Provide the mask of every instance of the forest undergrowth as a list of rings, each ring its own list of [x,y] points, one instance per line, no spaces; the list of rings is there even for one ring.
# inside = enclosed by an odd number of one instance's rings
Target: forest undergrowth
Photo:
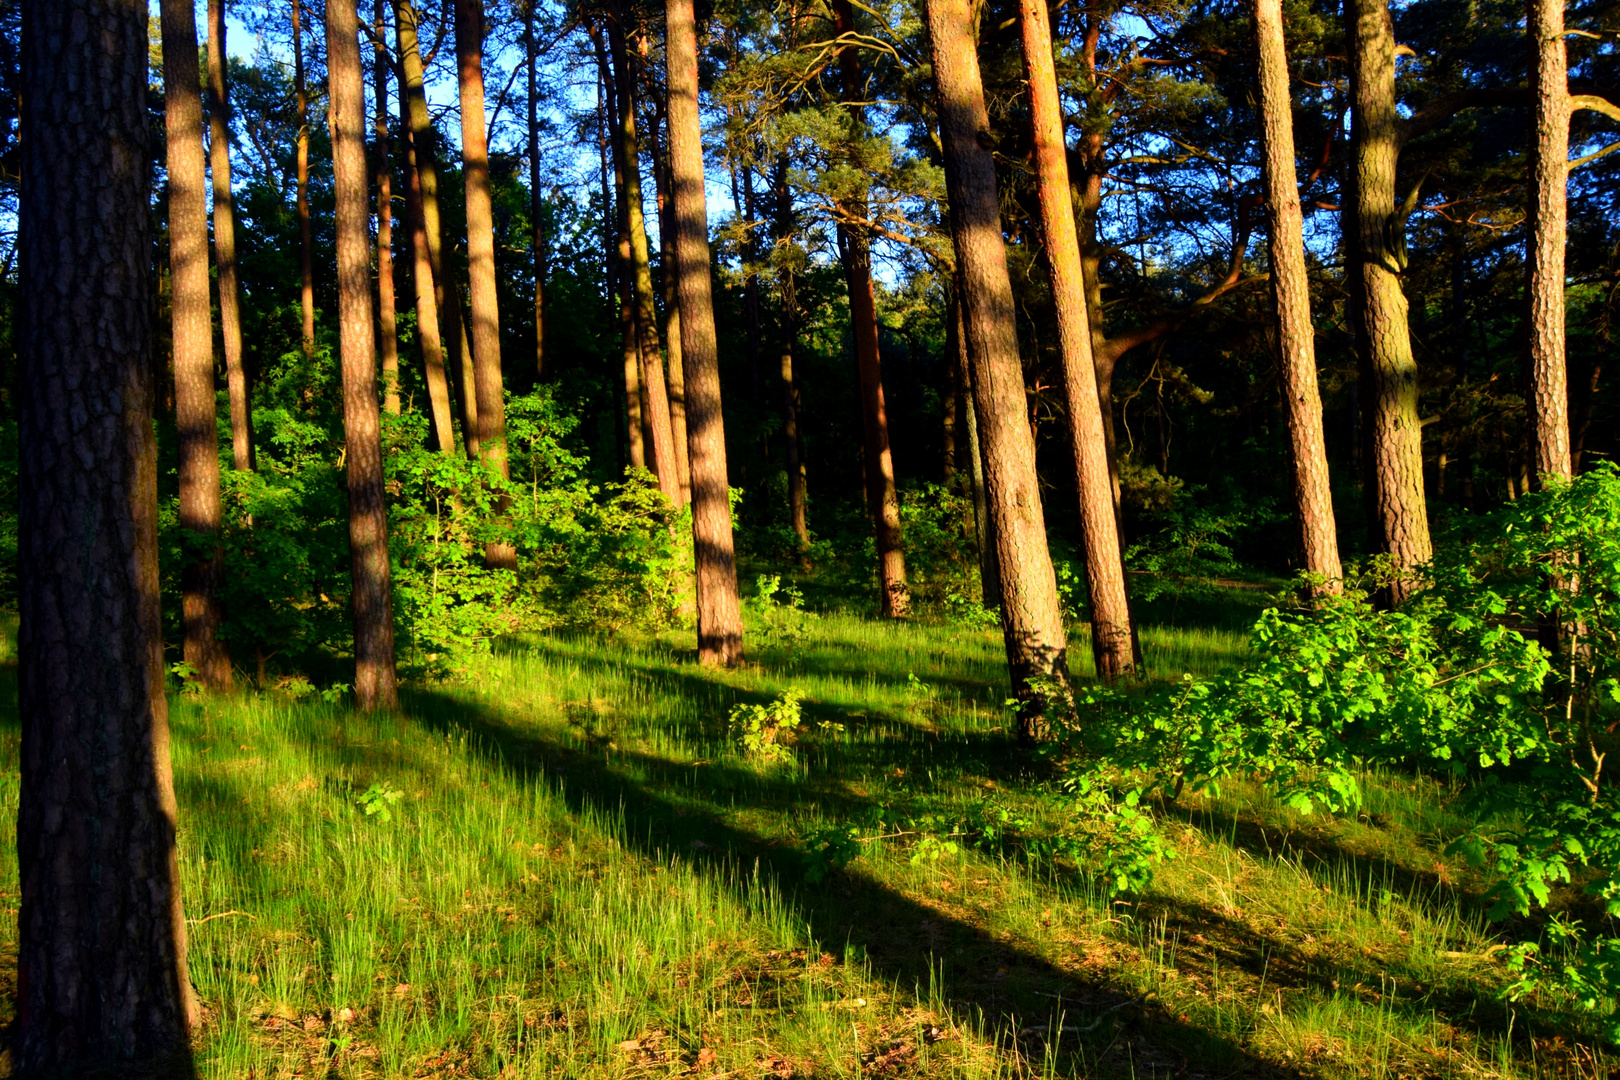
[[[1052,1076],[1603,1076],[1610,1065],[1566,1015],[1534,997],[1509,1005],[1500,924],[1487,925],[1480,878],[1441,850],[1468,827],[1446,783],[1399,771],[1369,773],[1359,814],[1303,816],[1244,781],[1164,805],[1160,825],[1179,851],[1140,893],[1117,894],[1043,844],[1042,768],[1009,740],[999,633],[987,629],[813,615],[813,637],[755,612],[752,662],[733,672],[699,668],[676,633],[510,639],[460,681],[412,687],[398,716],[365,716],[312,692],[174,699],[174,758],[193,978],[208,1012],[197,1061],[203,1077]],[[1207,674],[1243,659],[1244,636],[1228,630],[1147,628],[1143,648],[1155,679]],[[784,699],[798,702],[776,755],[748,755],[728,721],[742,705],[781,719]],[[4,830],[14,828],[18,735],[11,692],[4,694]],[[0,893],[15,907],[15,863],[5,860]]]

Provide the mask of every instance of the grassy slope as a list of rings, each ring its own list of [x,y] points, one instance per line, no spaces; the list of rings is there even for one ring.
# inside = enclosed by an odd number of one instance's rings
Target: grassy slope
[[[818,884],[806,881],[798,840],[826,825],[867,819],[874,809],[957,817],[989,802],[1026,803],[1024,764],[1004,738],[999,634],[826,617],[754,651],[754,664],[729,674],[695,668],[677,639],[537,639],[508,648],[465,685],[413,689],[399,718],[363,718],[331,704],[268,695],[176,704],[175,756],[194,979],[211,1013],[199,1057],[204,1076],[727,1076],[1316,1075],[1529,1075],[1550,1061],[1598,1069],[1599,1060],[1525,1033],[1552,1020],[1521,1006],[1514,1021],[1491,993],[1505,978],[1456,870],[1436,855],[1451,827],[1442,790],[1413,778],[1376,777],[1365,821],[1301,820],[1250,789],[1187,799],[1174,811],[1185,857],[1163,866],[1150,896],[1107,903],[1075,869],[969,850],[912,863],[914,836],[868,842],[850,869]],[[804,692],[810,733],[791,767],[760,771],[735,756],[723,719],[735,702],[765,702],[790,686]],[[1241,656],[1241,634],[1149,630],[1144,645],[1156,675],[1208,670]],[[4,831],[15,815],[16,717],[8,709],[0,726]],[[375,782],[403,793],[387,822],[360,812],[355,799]],[[0,860],[0,902],[15,906],[15,863]]]

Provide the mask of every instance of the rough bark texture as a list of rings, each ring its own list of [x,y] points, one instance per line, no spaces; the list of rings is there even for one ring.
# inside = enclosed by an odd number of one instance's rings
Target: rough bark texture
[[[868,507],[874,526],[882,612],[886,617],[903,618],[909,614],[909,593],[906,580],[900,512],[881,375],[877,319],[870,258],[870,239],[860,225],[839,225],[837,232],[850,303],[852,340],[858,371],[863,417],[865,478]],[[861,73],[857,52],[847,45],[839,51],[842,98],[852,117],[857,138],[864,135]],[[850,0],[831,0],[839,35],[854,35],[855,28]],[[868,213],[865,199],[844,200],[841,209],[846,219],[864,224]]]
[[[210,167],[212,175],[215,260],[218,278],[219,306],[231,423],[233,466],[238,470],[251,470],[254,466],[250,399],[244,365],[230,149],[226,35],[224,0],[208,0],[207,11],[208,25],[207,42]]]
[[[787,461],[790,520],[801,557],[806,559],[810,544],[807,522],[806,489],[803,445],[799,427],[800,396],[794,368],[794,345],[799,326],[795,276],[790,261],[782,259],[777,274],[781,303],[779,372],[782,383],[784,425],[783,430]],[[791,192],[787,181],[788,157],[782,153],[775,168],[773,186],[776,198],[775,219],[776,242],[785,247],[792,244],[795,226]]]
[[[370,289],[365,111],[356,0],[326,0],[326,37],[329,93],[328,118],[333,148],[334,196],[346,463],[349,503],[356,702],[362,710],[397,707],[394,641],[376,363]]]
[[[1565,333],[1565,254],[1570,110],[1562,0],[1528,0],[1527,24],[1532,48],[1530,70],[1534,118],[1527,225],[1530,434],[1536,482],[1550,476],[1569,479],[1572,468]]]
[[[529,163],[531,232],[531,250],[534,280],[535,375],[537,381],[545,376],[545,281],[547,274],[539,149],[539,107],[537,87],[537,45],[534,26],[536,0],[528,0],[524,7],[524,36],[527,88],[527,148]]]
[[[1013,691],[1021,701],[1018,735],[1025,742],[1039,737],[1051,683],[1066,684],[1066,636],[1048,547],[1015,327],[1015,311],[1001,227],[994,163],[987,148],[989,125],[975,44],[974,8],[968,0],[928,0],[927,16],[966,345],[972,368],[977,425],[985,463],[986,502],[1002,588],[1002,625]]]
[[[414,7],[406,0],[396,0],[394,7],[396,26],[396,45],[400,60],[400,100],[406,152],[407,206],[412,238],[413,263],[418,331],[436,449],[446,455],[454,455],[454,431],[437,290],[437,238],[439,234],[436,169],[424,147],[431,145],[432,134],[423,87],[423,66],[417,32],[418,19]],[[433,196],[430,209],[428,190],[430,176]]]
[[[668,161],[660,148],[658,132],[663,110],[659,111],[650,129],[661,246],[660,261],[663,295],[666,315],[663,340],[667,354],[667,388],[682,507],[691,503],[690,459],[686,418],[683,361],[681,349],[680,314],[676,288],[677,276],[673,232],[672,207],[669,200]]]
[[[645,419],[652,450],[652,466],[664,495],[674,505],[681,505],[682,492],[657,324],[656,302],[653,285],[642,195],[634,81],[621,12],[615,5],[615,19],[609,23],[609,38],[618,91],[618,120],[616,146],[624,187],[635,331],[640,366],[639,373],[646,403]]]
[[[302,41],[302,10],[300,0],[291,0],[292,40],[297,127],[296,140],[296,211],[299,224],[301,288],[302,346],[306,356],[313,353],[315,326],[311,225],[308,190],[309,139],[308,134],[308,99]]]
[[[1397,572],[1385,600],[1397,603],[1409,593],[1412,581],[1398,572],[1427,562],[1432,552],[1423,485],[1418,373],[1410,339],[1407,301],[1402,291],[1396,255],[1389,242],[1390,229],[1400,227],[1395,187],[1400,134],[1394,87],[1394,36],[1387,0],[1350,0],[1345,9],[1351,54],[1352,116],[1351,198],[1346,233],[1351,242],[1352,315],[1368,425],[1371,531],[1377,551],[1389,556]]]
[[[1020,0],[1020,16],[1023,52],[1029,89],[1037,189],[1051,288],[1057,320],[1070,438],[1076,475],[1094,658],[1098,676],[1110,682],[1135,672],[1133,635],[1096,372],[1074,212],[1070,192],[1062,114],[1053,61],[1050,26],[1045,0]]]
[[[217,635],[222,619],[217,593],[224,571],[220,538],[221,504],[208,254],[208,231],[200,83],[195,13],[190,0],[165,0],[161,9],[165,96],[166,164],[169,183],[169,242],[174,383],[179,459],[179,521],[186,534],[186,559],[182,570],[183,654],[200,685],[219,690],[231,683],[230,659]]]
[[[614,279],[617,283],[621,340],[621,366],[624,395],[628,453],[630,466],[641,470],[648,467],[646,451],[644,393],[640,376],[640,339],[637,328],[634,274],[631,251],[626,176],[619,139],[616,134],[604,145],[604,151],[611,145],[615,219],[614,250],[616,255]],[[618,129],[624,88],[617,85],[604,32],[593,30],[592,39],[605,97],[605,116],[612,115],[614,128]]]
[[[375,27],[373,81],[376,147],[378,336],[383,388],[384,409],[393,416],[400,413],[397,319],[392,247],[391,142],[388,124],[387,93],[389,58],[383,35],[386,6],[385,0],[374,0],[373,23]]]
[[[503,481],[509,478],[504,405],[504,387],[494,249],[493,216],[482,66],[484,23],[482,0],[455,0],[455,23],[467,233],[477,431],[480,460]],[[489,567],[516,571],[516,548],[510,543],[495,541],[486,544],[485,559]],[[504,510],[504,498],[496,509]]]
[[[954,361],[965,398],[964,424],[969,462],[969,476],[974,517],[975,539],[981,582],[981,602],[987,609],[1000,610],[1001,594],[999,568],[987,504],[984,479],[984,461],[979,437],[971,365],[968,354],[962,308],[959,299],[960,289],[952,287],[950,323],[956,328]]]
[[[692,0],[666,0],[668,124],[677,273],[692,479],[692,508],[697,586],[698,654],[701,663],[732,666],[742,652],[742,630],[736,576],[716,335],[711,286],[696,38]]]
[[[17,1008],[13,1066],[21,1074],[79,1073],[97,1065],[171,1060],[189,1073],[188,1033],[196,1012],[186,972],[186,934],[175,849],[176,807],[171,780],[159,610],[155,439],[152,426],[150,168],[147,121],[148,8],[135,0],[29,0],[24,7],[21,181],[29,195],[19,206],[19,629],[20,793],[16,841],[20,878]]]
[[[1268,232],[1271,289],[1277,310],[1280,382],[1290,440],[1290,458],[1296,519],[1304,571],[1322,580],[1327,591],[1338,591],[1342,576],[1323,431],[1323,410],[1317,383],[1314,334],[1303,244],[1287,64],[1280,0],[1255,0],[1255,20],[1259,62],[1263,147],[1263,174]]]

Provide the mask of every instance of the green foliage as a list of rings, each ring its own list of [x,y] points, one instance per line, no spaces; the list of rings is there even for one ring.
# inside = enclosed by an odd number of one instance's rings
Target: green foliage
[[[728,716],[728,727],[748,757],[766,764],[776,764],[793,760],[791,744],[802,721],[801,696],[797,691],[789,690],[770,703],[762,705],[744,703],[734,706]]]
[[[394,816],[391,807],[404,798],[404,792],[390,787],[385,781],[373,783],[355,798],[355,805],[360,808],[367,817],[373,817],[385,824],[391,822]]]

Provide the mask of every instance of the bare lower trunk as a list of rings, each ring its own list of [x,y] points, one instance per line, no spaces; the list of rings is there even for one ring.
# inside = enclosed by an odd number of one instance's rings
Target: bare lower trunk
[[[742,628],[737,588],[708,241],[696,36],[693,0],[666,0],[667,82],[669,140],[679,299],[693,493],[692,508],[697,589],[698,652],[700,663],[733,666],[741,656]]]
[[[1050,28],[1045,0],[1020,0],[1022,39],[1033,123],[1033,147],[1043,234],[1058,328],[1069,429],[1078,494],[1095,667],[1100,678],[1111,682],[1135,672],[1134,638],[1104,430],[1079,246],[1070,191],[1061,111],[1052,53]]]
[[[784,262],[778,272],[778,284],[781,301],[780,332],[780,374],[783,396],[784,438],[786,450],[790,520],[801,557],[807,564],[810,541],[807,524],[806,489],[803,447],[799,424],[800,400],[794,367],[794,347],[799,321],[795,277],[790,265]],[[784,154],[777,161],[774,184],[776,197],[775,226],[777,243],[787,245],[793,242],[794,218],[790,191],[787,182],[788,157]]]
[[[194,9],[189,0],[165,0],[162,10],[173,346],[177,434],[179,443],[179,515],[185,552],[182,582],[184,657],[199,684],[215,691],[231,685],[230,660],[218,636],[222,615],[217,595],[224,575],[220,533],[221,503],[208,258],[208,230],[197,39]]]
[[[619,139],[611,139],[616,230],[615,243],[615,278],[618,284],[622,379],[625,397],[629,460],[632,468],[645,469],[648,465],[646,452],[644,398],[640,374],[641,363],[629,221],[629,207],[626,190],[626,173]],[[605,33],[593,31],[592,37],[601,80],[606,92],[607,113],[618,127],[623,108],[621,101],[626,91],[619,83],[609,57],[609,45],[604,41]]]
[[[356,0],[325,0],[329,94],[328,119],[333,149],[334,193],[342,383],[351,558],[356,700],[361,709],[394,708],[397,702],[387,525],[370,287],[365,119]]]
[[[1353,112],[1351,178],[1351,211],[1346,222],[1351,245],[1352,317],[1360,363],[1371,456],[1371,529],[1377,551],[1390,557],[1395,574],[1385,599],[1393,603],[1405,599],[1415,581],[1406,571],[1427,562],[1432,553],[1423,486],[1418,374],[1410,339],[1407,302],[1399,280],[1401,267],[1391,233],[1403,227],[1399,219],[1395,188],[1399,136],[1394,83],[1394,36],[1387,0],[1351,0],[1346,9],[1351,55]]]
[[[658,134],[659,120],[655,117],[650,133],[660,233],[662,290],[666,315],[663,340],[667,354],[667,378],[669,407],[682,507],[691,503],[690,457],[686,419],[684,375],[681,346],[680,313],[676,289],[678,277],[673,236],[672,208],[669,201],[668,160],[660,148]]]
[[[1043,736],[1046,713],[1067,697],[1066,637],[1046,533],[1016,334],[1014,305],[1001,226],[994,163],[980,140],[989,127],[975,43],[974,9],[968,0],[928,0],[927,15],[966,344],[973,375],[976,416],[985,464],[986,503],[997,552],[1003,597],[1002,624],[1013,692],[1021,702],[1017,734],[1025,743]]]
[[[212,179],[215,261],[217,270],[220,318],[231,422],[233,467],[240,471],[254,468],[251,410],[244,360],[240,310],[240,289],[237,260],[229,127],[230,110],[226,72],[226,29],[223,0],[209,0],[207,45],[209,76],[208,92],[210,160]]]
[[[376,140],[377,232],[377,261],[378,329],[385,412],[398,416],[401,408],[398,356],[398,341],[392,247],[391,143],[388,126],[387,91],[388,54],[383,37],[386,9],[385,0],[374,0],[373,21],[375,29],[373,78]]]
[[[1308,282],[1303,245],[1287,63],[1280,0],[1255,0],[1255,21],[1258,46],[1264,153],[1263,166],[1272,291],[1277,310],[1281,388],[1290,438],[1290,459],[1299,543],[1305,571],[1320,582],[1319,589],[1337,593],[1342,576],[1323,431],[1323,411],[1318,387]]]
[[[302,42],[302,19],[301,0],[291,0],[292,38],[295,77],[294,82],[297,124],[296,143],[296,209],[299,226],[301,289],[300,294],[302,321],[302,346],[306,356],[313,354],[315,330],[315,313],[313,291],[313,260],[310,211],[308,197],[309,134],[308,129],[308,100]]]
[[[1531,39],[1531,84],[1534,100],[1534,140],[1531,147],[1531,184],[1527,224],[1530,392],[1528,398],[1535,480],[1539,483],[1549,476],[1568,479],[1572,471],[1565,333],[1565,259],[1570,109],[1562,0],[1529,0],[1527,26]]]
[[[509,479],[493,223],[482,65],[484,25],[482,0],[455,0],[455,23],[465,188],[470,299],[472,308],[474,371],[473,395],[477,404],[477,434],[480,458],[491,473],[503,481]],[[485,550],[486,564],[493,569],[516,570],[516,548],[508,542],[490,541]],[[497,503],[498,515],[507,509],[504,495]]]
[[[438,226],[436,197],[430,222],[424,190],[423,156],[418,147],[417,124],[429,127],[423,85],[423,65],[419,50],[416,10],[408,2],[397,0],[394,6],[396,22],[396,40],[400,61],[400,99],[406,155],[407,207],[411,233],[418,334],[436,449],[443,455],[453,456],[455,444],[451,402],[435,285],[434,254]]]
[[[26,6],[20,124],[32,134],[20,147],[20,180],[30,194],[19,206],[18,445],[18,703],[21,732],[16,850],[20,886],[13,1069],[24,1075],[143,1075],[153,1065],[191,1074],[189,1035],[198,1014],[188,980],[159,615],[156,455],[153,427],[147,4],[132,0],[54,0]]]
[[[971,370],[958,288],[953,287],[951,301],[951,321],[956,330],[956,342],[953,356],[965,400],[964,423],[969,464],[969,478],[974,517],[975,540],[981,583],[981,602],[987,608],[1000,611],[1001,603],[1000,576],[994,539],[991,529],[985,490],[982,448],[979,437]]]

